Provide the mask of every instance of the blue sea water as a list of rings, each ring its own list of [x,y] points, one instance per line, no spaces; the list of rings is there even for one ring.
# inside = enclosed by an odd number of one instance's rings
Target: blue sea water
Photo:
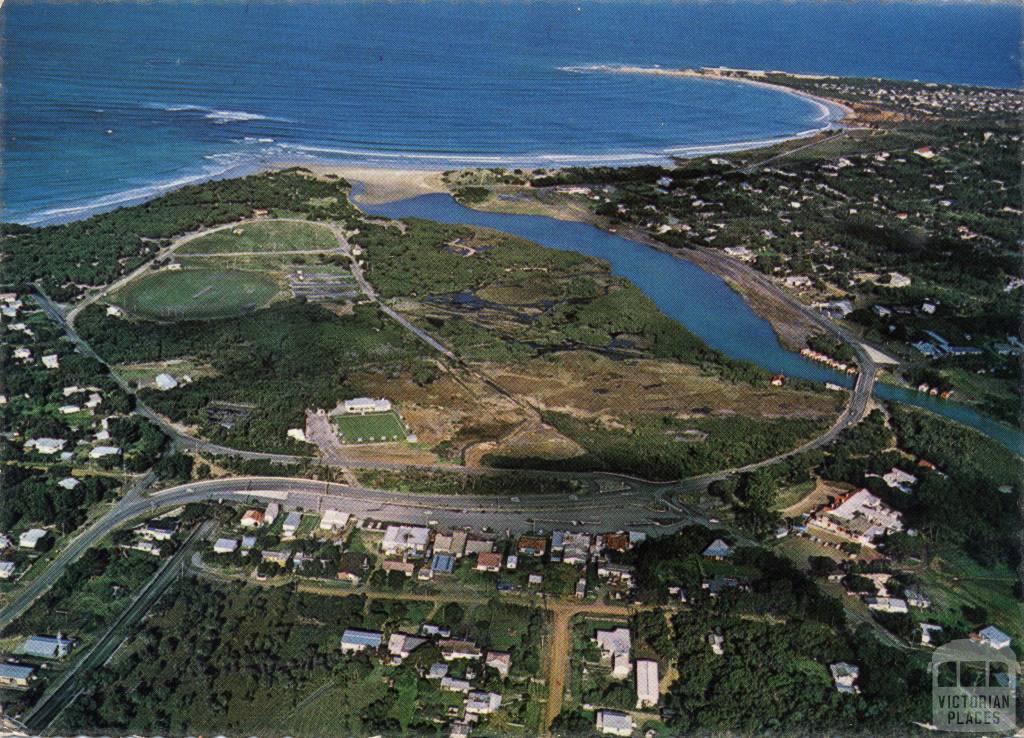
[[[1020,85],[1020,12],[1014,5],[804,2],[628,2],[386,3],[382,2],[50,3],[9,0],[0,9],[3,30],[2,219],[30,222],[69,218],[146,197],[169,185],[224,173],[245,172],[263,163],[323,159],[397,166],[445,167],[471,164],[616,163],[661,160],[670,149],[775,139],[822,126],[820,110],[803,99],[747,86],[694,80],[571,72],[566,67],[604,64],[679,67],[720,65],[1009,86]]]

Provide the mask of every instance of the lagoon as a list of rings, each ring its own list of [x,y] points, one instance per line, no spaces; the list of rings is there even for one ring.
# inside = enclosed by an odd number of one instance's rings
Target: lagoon
[[[602,259],[609,263],[614,274],[627,278],[652,299],[663,313],[681,323],[711,346],[732,358],[749,361],[771,371],[816,382],[830,382],[850,387],[851,379],[783,348],[769,323],[755,313],[745,301],[720,278],[683,259],[586,224],[541,216],[492,213],[466,208],[446,194],[432,194],[380,204],[357,203],[366,213],[392,218],[415,217],[447,223],[458,223],[487,227],[525,238],[547,247],[576,252]],[[899,402],[923,408],[978,430],[1020,455],[1024,455],[1024,433],[980,414],[966,406],[928,396],[910,389],[877,383],[873,392],[878,399]]]

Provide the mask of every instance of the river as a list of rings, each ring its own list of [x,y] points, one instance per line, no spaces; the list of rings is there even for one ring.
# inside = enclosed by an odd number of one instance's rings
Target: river
[[[486,227],[525,238],[550,248],[572,251],[601,259],[609,263],[614,274],[627,278],[651,298],[664,314],[680,322],[710,346],[733,358],[750,361],[770,371],[817,382],[832,382],[850,388],[853,380],[783,348],[769,323],[755,313],[745,301],[720,278],[685,260],[586,224],[541,216],[492,213],[465,208],[446,194],[430,194],[409,199],[379,204],[358,203],[366,213],[392,218],[415,217],[446,223],[458,223]],[[929,396],[914,390],[878,383],[873,393],[879,399],[904,403],[925,409],[978,430],[1020,455],[1024,455],[1024,433],[978,413],[969,407]]]

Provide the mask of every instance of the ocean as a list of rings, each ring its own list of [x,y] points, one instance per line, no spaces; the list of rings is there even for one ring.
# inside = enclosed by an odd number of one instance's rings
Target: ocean
[[[727,82],[591,73],[573,68],[614,64],[673,67],[727,66],[1019,87],[1020,8],[1012,5],[840,2],[621,2],[385,3],[381,2],[53,3],[8,1],[2,7],[3,88],[2,219],[24,222],[65,220],[141,199],[182,182],[247,171],[275,162],[324,160],[406,167],[508,166],[665,161],[668,153],[797,135],[827,125],[818,107],[794,96]]]

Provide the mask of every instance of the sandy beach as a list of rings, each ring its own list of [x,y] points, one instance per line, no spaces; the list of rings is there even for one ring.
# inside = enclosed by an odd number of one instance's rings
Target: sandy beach
[[[320,176],[331,174],[341,177],[351,182],[361,182],[365,189],[358,197],[354,198],[356,202],[376,204],[415,197],[420,195],[447,191],[441,178],[442,170],[376,168],[344,165],[320,164],[304,163],[298,164]]]

